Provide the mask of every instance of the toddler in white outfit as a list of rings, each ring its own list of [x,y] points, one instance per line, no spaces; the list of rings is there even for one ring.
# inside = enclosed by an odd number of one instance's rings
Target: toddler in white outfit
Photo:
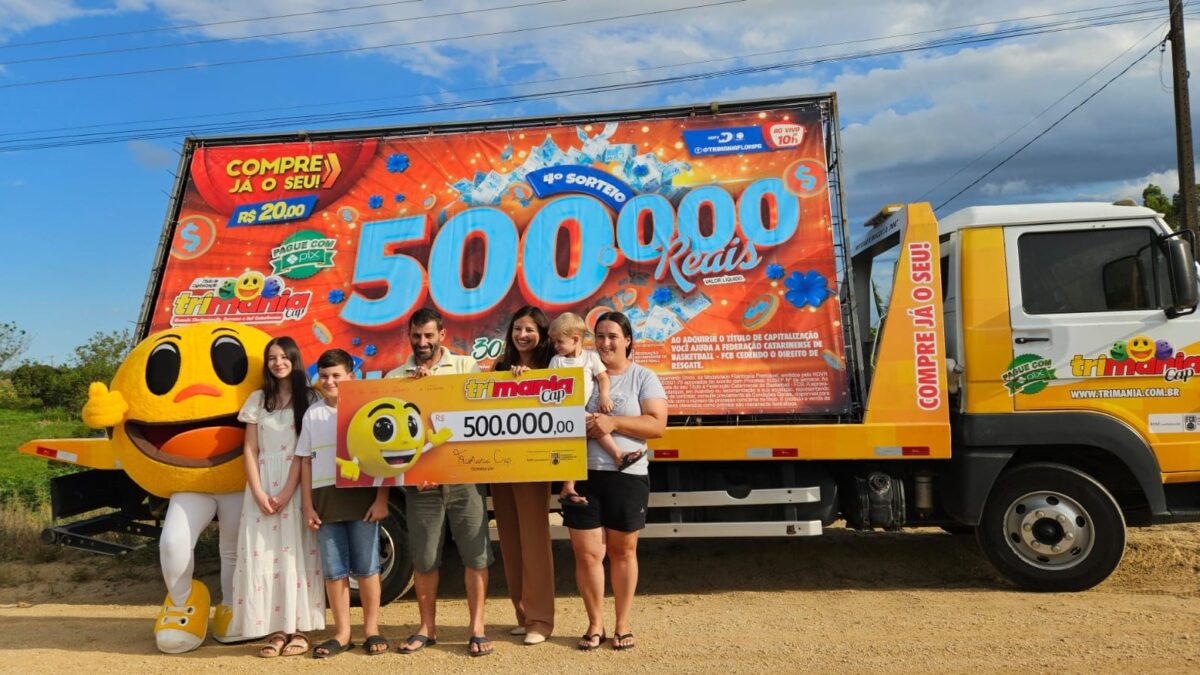
[[[587,330],[584,320],[576,314],[568,312],[558,316],[549,326],[549,335],[557,353],[550,361],[549,368],[582,368],[584,372],[584,404],[591,399],[594,390],[598,389],[598,408],[605,413],[610,413],[614,407],[610,395],[610,383],[606,368],[597,352],[582,348],[583,337]],[[595,440],[618,464],[618,470],[623,470],[641,458],[642,451],[623,452],[609,433]],[[565,481],[559,501],[566,507],[587,505],[587,499],[575,493],[575,481]]]

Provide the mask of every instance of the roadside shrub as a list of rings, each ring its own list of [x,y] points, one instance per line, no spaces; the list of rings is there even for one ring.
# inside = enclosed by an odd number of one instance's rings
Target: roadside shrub
[[[61,408],[65,410],[80,409],[74,407],[77,401],[86,399],[86,384],[83,385],[82,399],[79,390],[79,378],[71,368],[35,363],[25,363],[10,371],[9,378],[18,397],[34,403],[34,408]],[[23,406],[15,406],[19,409],[30,409]]]
[[[0,540],[3,544],[0,548],[0,562],[17,561],[40,563],[56,560],[62,555],[62,548],[42,543],[40,533],[51,521],[48,505],[44,504],[34,509],[20,502],[10,502],[0,505]]]

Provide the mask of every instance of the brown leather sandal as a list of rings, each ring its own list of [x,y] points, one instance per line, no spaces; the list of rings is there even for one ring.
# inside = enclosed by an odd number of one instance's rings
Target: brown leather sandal
[[[294,656],[308,653],[311,648],[311,643],[307,635],[301,632],[297,632],[290,637],[279,654],[282,656]]]
[[[258,655],[263,658],[274,658],[280,656],[284,648],[289,642],[289,636],[281,631],[277,631],[267,636],[265,645],[260,648]]]

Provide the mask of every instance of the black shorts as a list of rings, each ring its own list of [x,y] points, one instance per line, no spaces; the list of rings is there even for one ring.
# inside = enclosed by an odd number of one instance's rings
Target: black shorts
[[[648,476],[629,474],[615,471],[591,470],[587,479],[576,484],[576,492],[588,500],[587,505],[564,505],[562,509],[564,526],[572,529],[587,530],[602,528],[622,532],[634,532],[645,528],[650,486]]]

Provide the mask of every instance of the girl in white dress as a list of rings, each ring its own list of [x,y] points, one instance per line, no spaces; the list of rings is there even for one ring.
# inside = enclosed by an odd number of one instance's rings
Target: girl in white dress
[[[293,462],[293,452],[305,412],[316,396],[308,386],[298,346],[290,337],[279,337],[268,342],[264,357],[263,389],[250,395],[238,416],[246,425],[244,452],[247,478],[234,581],[234,612],[230,633],[248,638],[267,635],[267,643],[259,651],[260,657],[289,656],[307,653],[311,644],[306,632],[325,628],[324,588],[315,533],[304,526],[299,492],[300,462]]]

